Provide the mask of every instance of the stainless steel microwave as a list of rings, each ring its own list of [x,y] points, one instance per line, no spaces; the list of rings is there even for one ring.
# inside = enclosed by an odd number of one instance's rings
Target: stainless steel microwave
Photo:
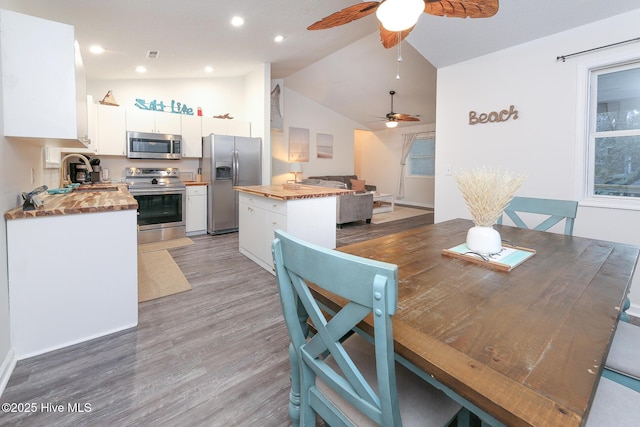
[[[127,134],[127,157],[133,159],[156,159],[181,160],[181,135],[161,134],[128,131]]]

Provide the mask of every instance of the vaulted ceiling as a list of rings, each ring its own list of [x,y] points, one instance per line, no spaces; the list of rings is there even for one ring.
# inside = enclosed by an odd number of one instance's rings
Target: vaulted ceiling
[[[394,111],[420,115],[426,122],[434,120],[435,78],[436,69],[631,10],[640,8],[640,0],[619,0],[607,2],[600,0],[502,0],[497,15],[487,19],[466,19],[438,17],[422,14],[415,29],[401,46],[401,62],[397,61],[399,51],[394,48],[386,50],[379,43],[377,19],[372,15],[344,26],[322,31],[307,31],[307,26],[325,16],[357,2],[357,0],[237,0],[224,2],[215,0],[0,0],[0,7],[74,25],[89,80],[120,79],[209,78],[244,75],[259,63],[272,63],[272,79],[285,79],[288,87],[362,124],[362,128],[381,129],[383,121],[374,121],[389,111],[389,89],[397,92],[394,102]],[[243,27],[234,28],[228,23],[233,15],[242,15],[246,21]],[[100,56],[89,54],[88,49],[91,44],[100,44],[108,50]],[[136,65],[147,65],[149,70],[144,76],[133,72]],[[149,50],[159,50],[158,59],[146,59]],[[284,36],[284,42],[276,43],[272,40],[277,33]],[[210,65],[216,70],[208,74],[202,70]],[[400,80],[396,79],[399,67]]]

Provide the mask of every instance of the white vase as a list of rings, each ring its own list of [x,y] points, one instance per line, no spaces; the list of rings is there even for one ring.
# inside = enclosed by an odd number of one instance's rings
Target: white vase
[[[490,226],[474,226],[468,230],[466,241],[467,246],[471,251],[486,255],[500,252],[502,248],[501,238],[499,233]]]

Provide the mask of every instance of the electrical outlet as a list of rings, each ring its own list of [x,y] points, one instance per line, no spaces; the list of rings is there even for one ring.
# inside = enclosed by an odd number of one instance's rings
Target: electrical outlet
[[[446,167],[445,171],[445,175],[449,175],[448,176],[452,175],[452,166],[451,164],[447,164]]]
[[[30,177],[31,184],[34,184],[35,182],[35,172],[34,168],[31,168],[30,171],[31,174]]]

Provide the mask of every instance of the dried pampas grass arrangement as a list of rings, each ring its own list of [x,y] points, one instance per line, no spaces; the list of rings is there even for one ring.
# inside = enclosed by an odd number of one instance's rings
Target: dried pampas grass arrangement
[[[481,227],[490,227],[495,223],[511,200],[527,176],[522,175],[514,176],[506,170],[488,168],[483,166],[472,170],[456,173],[455,179],[472,217],[474,224]]]

